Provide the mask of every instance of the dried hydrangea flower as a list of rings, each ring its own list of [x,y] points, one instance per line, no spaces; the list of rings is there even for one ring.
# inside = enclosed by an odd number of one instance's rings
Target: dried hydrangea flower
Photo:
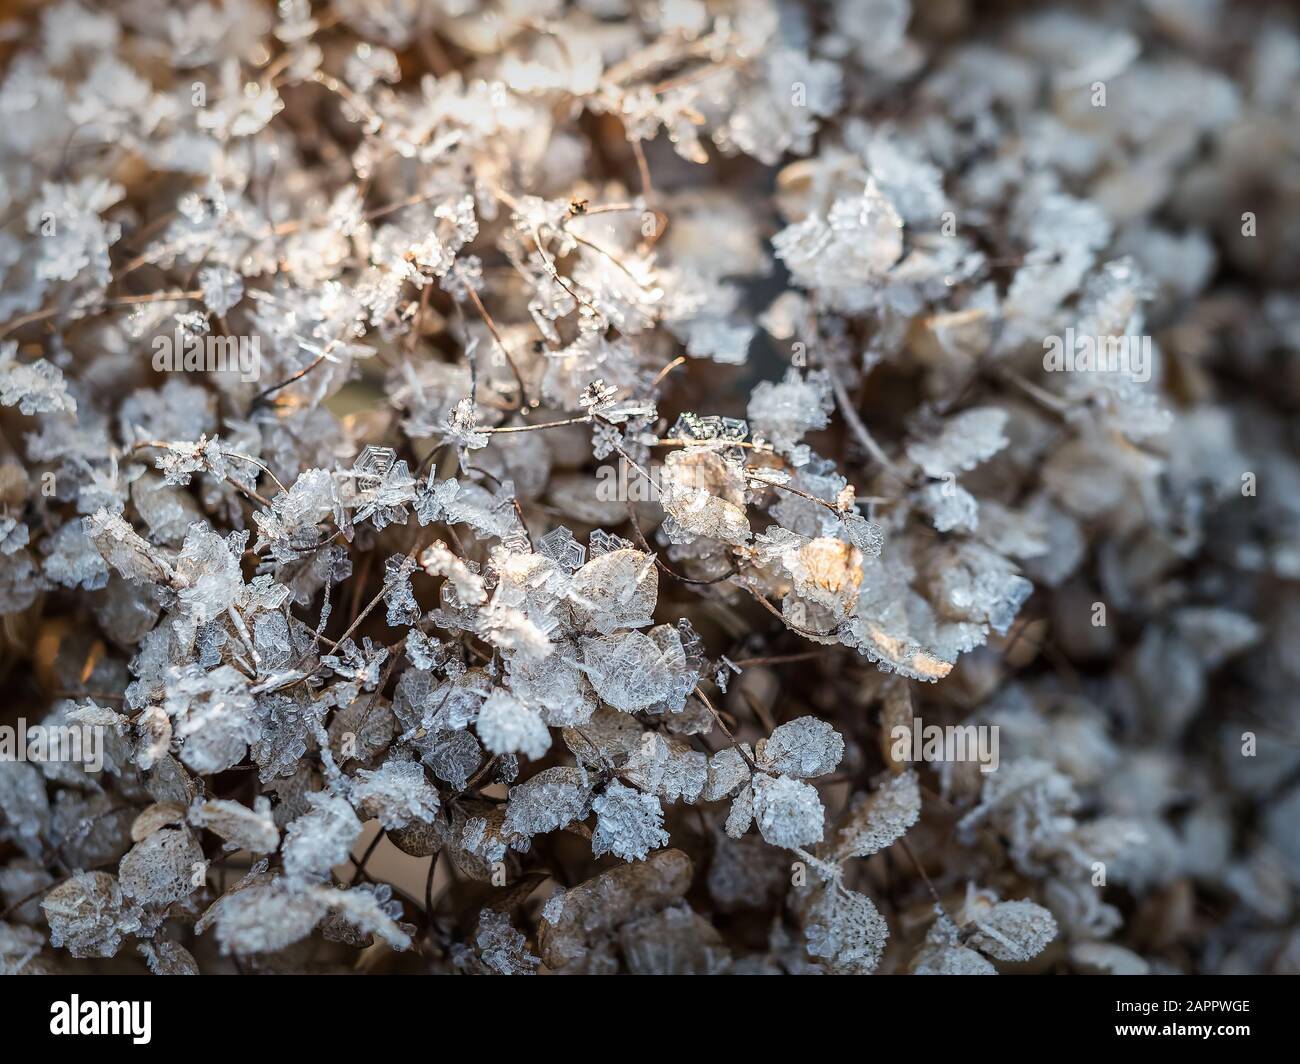
[[[365,0],[99,5],[70,0],[6,16],[0,85],[0,610],[15,707],[51,756],[21,759],[0,740],[0,970],[77,973],[111,957],[116,970],[675,973],[1294,970],[1300,758],[1290,740],[1300,658],[1300,456],[1290,422],[1300,386],[1287,358],[1300,331],[1294,173],[1300,30],[1283,5],[1097,6],[880,3],[668,0],[664,3]]]

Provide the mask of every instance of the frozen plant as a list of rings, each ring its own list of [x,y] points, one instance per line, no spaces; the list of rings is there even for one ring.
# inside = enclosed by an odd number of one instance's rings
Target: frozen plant
[[[100,762],[0,756],[0,970],[19,972],[749,973],[1290,972],[1300,971],[1300,755],[1295,742],[1300,677],[1299,298],[1300,21],[1289,5],[947,2],[309,0],[61,0],[0,15],[0,659],[5,727],[21,720],[103,739]],[[258,351],[252,374],[154,355],[200,342],[207,351]],[[961,753],[983,743],[922,744],[932,726],[959,738],[997,736],[994,770]]]

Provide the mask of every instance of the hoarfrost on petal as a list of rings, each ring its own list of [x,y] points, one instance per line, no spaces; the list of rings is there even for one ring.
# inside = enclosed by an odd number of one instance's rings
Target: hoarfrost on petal
[[[538,713],[521,702],[504,689],[496,689],[480,707],[476,728],[479,737],[487,749],[496,754],[509,754],[518,753],[533,759],[541,758],[550,747],[551,739],[549,730]]]
[[[784,776],[774,777],[761,772],[755,774],[752,781],[754,815],[763,838],[772,845],[787,848],[803,847],[822,841],[824,829],[824,809],[817,791],[809,784]]]
[[[756,750],[756,759],[763,768],[773,772],[800,778],[816,777],[833,771],[843,757],[844,741],[831,725],[814,717],[802,717],[777,727],[768,739],[760,741]]]
[[[651,850],[661,847],[669,841],[669,836],[662,828],[663,812],[658,798],[613,781],[591,804],[597,818],[597,826],[592,838],[592,853],[597,857],[609,852],[627,861],[645,860]]]

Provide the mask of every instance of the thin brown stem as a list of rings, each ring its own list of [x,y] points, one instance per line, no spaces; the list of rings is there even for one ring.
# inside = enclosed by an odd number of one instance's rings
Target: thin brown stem
[[[758,771],[758,765],[743,745],[739,743],[734,734],[719,712],[697,684],[694,689],[694,693],[706,707],[733,747],[737,749],[753,771]]]
[[[465,289],[468,296],[507,362],[516,381],[520,393],[519,408],[523,410],[528,404],[527,390],[522,375],[497,326],[481,300],[477,292],[471,284],[465,283]]]
[[[862,446],[873,459],[898,478],[906,479],[875,440],[859,416],[843,383],[833,366],[827,365],[826,370],[832,385],[834,396],[847,425]]]
[[[106,300],[101,304],[104,309],[122,306],[131,306],[157,302],[190,301],[202,298],[202,292],[198,290],[175,290],[119,297]],[[51,307],[28,313],[17,318],[0,327],[0,339],[22,327],[57,316],[63,308]]]
[[[488,428],[479,430],[489,434],[522,432],[555,428],[578,424],[589,424],[592,419],[590,413],[561,420],[546,422]]]
[[[657,373],[651,384],[651,390],[655,389],[671,372],[679,366],[684,364],[688,359],[684,356],[677,356]]]

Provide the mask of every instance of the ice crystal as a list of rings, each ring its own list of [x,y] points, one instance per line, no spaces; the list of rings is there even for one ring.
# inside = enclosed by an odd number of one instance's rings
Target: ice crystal
[[[844,749],[843,739],[827,722],[811,717],[804,717],[780,726],[765,740],[760,741],[756,750],[756,759],[771,771],[799,778],[815,777],[831,772],[840,762]]]
[[[645,633],[628,632],[621,635],[588,639],[583,641],[583,653],[588,675],[598,695],[615,708],[628,712],[645,709],[662,699],[668,693],[668,681],[659,647]]]
[[[847,818],[839,827],[836,854],[840,858],[869,856],[887,847],[903,835],[916,821],[920,815],[921,801],[916,773],[906,772],[890,779],[863,801],[856,803]]]
[[[550,733],[539,715],[505,691],[497,689],[483,704],[479,711],[476,729],[480,739],[488,749],[497,754],[521,753],[532,759],[539,759],[551,745]]]
[[[511,790],[504,825],[507,834],[528,838],[564,827],[583,816],[590,806],[591,788],[586,775],[580,768],[555,767],[542,770]]]
[[[789,848],[801,847],[822,840],[824,827],[824,810],[815,788],[801,781],[786,777],[773,777],[763,773],[754,775],[752,803],[754,818],[764,839],[773,845]]]
[[[222,895],[195,928],[201,932],[214,925],[216,939],[223,953],[252,954],[282,949],[306,937],[329,910],[324,902],[312,894],[293,892],[269,883],[256,883]]]
[[[595,856],[610,852],[626,861],[644,860],[650,851],[667,843],[669,835],[661,829],[663,815],[659,800],[652,795],[642,794],[615,781],[591,803],[597,818],[597,825],[592,837],[592,849]]]
[[[888,926],[876,907],[867,896],[832,883],[820,890],[817,899],[810,908],[805,928],[809,953],[815,957],[823,958],[832,971],[847,974],[871,974],[878,967],[888,935]]]
[[[754,389],[748,404],[747,415],[754,432],[769,440],[781,452],[794,454],[805,434],[826,427],[833,405],[829,381],[825,373],[815,371],[805,377],[792,367],[780,383],[762,382]]]
[[[351,846],[362,829],[362,824],[346,800],[322,792],[307,794],[308,811],[289,823],[283,847],[285,870],[290,877],[321,880],[327,877],[331,868],[346,861]]]
[[[51,942],[54,946],[66,948],[74,957],[110,957],[116,954],[123,938],[140,929],[140,915],[125,898],[116,877],[104,872],[78,872],[45,895],[41,907],[49,924]]]
[[[601,632],[609,632],[621,628],[639,628],[651,625],[658,592],[658,576],[652,560],[640,551],[620,546],[594,557],[574,573],[571,596],[577,622],[582,627]]]
[[[982,916],[975,917],[976,932],[970,939],[970,945],[996,959],[1011,961],[1027,961],[1037,955],[1057,935],[1057,925],[1051,914],[1045,908],[1030,901],[998,902]]]
[[[527,951],[525,937],[516,931],[505,914],[491,909],[485,909],[481,912],[475,943],[486,966],[496,973],[504,975],[534,974],[540,960]]]
[[[33,414],[65,411],[71,413],[76,411],[76,401],[68,394],[66,382],[60,370],[42,358],[28,364],[16,361],[17,344],[10,342],[0,344],[0,404],[18,407],[23,414]]]
[[[189,822],[198,827],[205,827],[221,837],[228,845],[257,854],[272,853],[279,848],[280,832],[271,815],[271,805],[266,797],[259,795],[254,810],[231,800],[217,799],[195,804],[188,812]]]
[[[201,885],[201,877],[196,874],[207,867],[202,851],[192,834],[186,828],[158,830],[140,842],[123,858],[119,867],[119,880],[123,894],[142,904],[167,904],[185,897]]]

